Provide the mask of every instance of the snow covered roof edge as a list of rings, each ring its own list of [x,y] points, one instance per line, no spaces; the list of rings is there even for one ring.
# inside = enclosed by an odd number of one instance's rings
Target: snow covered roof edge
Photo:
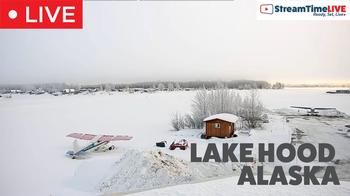
[[[216,119],[219,119],[225,121],[234,123],[238,121],[239,119],[240,118],[232,114],[226,113],[219,113],[221,114],[216,114],[208,117],[203,120],[204,122]]]

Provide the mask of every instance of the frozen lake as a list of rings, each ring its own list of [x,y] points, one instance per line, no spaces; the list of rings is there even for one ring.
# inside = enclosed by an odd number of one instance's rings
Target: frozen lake
[[[261,90],[260,93],[263,102],[268,109],[275,109],[288,108],[293,105],[299,106],[320,107],[334,107],[343,112],[350,114],[350,94],[329,94],[325,91],[335,91],[331,88],[288,88],[290,89],[278,90]]]
[[[65,186],[65,180],[73,175],[76,167],[81,163],[90,160],[72,161],[63,155],[71,146],[71,141],[64,136],[71,132],[83,132],[101,134],[127,134],[135,136],[132,141],[118,144],[125,147],[130,146],[145,149],[150,148],[158,139],[169,135],[171,117],[176,112],[184,113],[189,112],[195,92],[182,92],[160,92],[152,94],[139,94],[115,93],[111,95],[107,94],[62,96],[41,95],[37,96],[25,95],[14,95],[12,99],[0,98],[0,127],[1,133],[0,142],[2,146],[0,150],[1,157],[0,168],[1,177],[0,184],[0,195],[47,195],[57,193]],[[318,88],[294,89],[279,90],[260,90],[260,96],[266,108],[271,109],[287,108],[292,105],[319,107],[334,107],[343,112],[350,114],[350,95],[330,94],[324,92],[335,89]],[[245,93],[248,91],[236,91],[240,93]]]

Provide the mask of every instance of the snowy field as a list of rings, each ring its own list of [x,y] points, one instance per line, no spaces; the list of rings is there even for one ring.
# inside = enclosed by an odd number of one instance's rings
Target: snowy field
[[[212,195],[225,196],[230,195],[249,196],[253,195],[266,196],[277,195],[304,196],[320,196],[327,195],[348,196],[350,192],[350,182],[343,182],[341,186],[334,185],[322,186],[313,185],[287,186],[280,185],[270,186],[262,186],[240,185],[236,185],[238,181],[238,177],[230,177],[222,179],[199,183],[182,185],[175,186],[147,191],[132,194],[132,196],[161,196],[165,195],[172,196],[182,196],[189,195],[193,196],[208,195],[208,196]]]
[[[166,140],[170,142],[175,139],[183,138],[200,143],[199,154],[207,142],[225,142],[225,140],[216,139],[204,140],[199,139],[200,130],[190,130],[177,132],[171,131],[170,120],[175,112],[186,113],[190,111],[191,103],[195,92],[158,92],[153,94],[141,93],[130,94],[124,93],[97,93],[93,95],[52,96],[48,95],[14,95],[12,99],[0,98],[0,126],[1,134],[0,141],[1,145],[0,180],[0,195],[62,195],[97,194],[96,185],[105,180],[105,185],[117,178],[110,172],[110,168],[118,170],[115,165],[119,160],[124,164],[122,157],[131,150],[137,150],[134,154],[136,158],[142,156],[138,152],[161,149],[154,147],[156,141]],[[291,105],[299,105],[317,107],[334,107],[343,112],[350,114],[350,95],[342,95],[328,94],[324,92],[334,89],[315,88],[305,89],[260,90],[261,98],[267,109],[274,109],[287,108]],[[117,150],[106,153],[94,153],[89,158],[81,160],[73,160],[64,156],[65,152],[72,149],[72,140],[64,136],[72,132],[83,132],[95,134],[125,134],[134,136],[133,140],[116,142]],[[228,142],[272,142],[276,143],[289,141],[290,127],[284,123],[283,117],[272,115],[270,123],[265,125],[264,131],[256,132],[250,137],[242,135],[236,138],[230,138]],[[195,185],[192,194],[200,195],[202,189],[207,183],[226,187],[223,192],[230,193],[243,189],[234,187],[234,179],[228,178],[214,181],[200,183]],[[183,151],[162,149],[162,151],[178,158],[172,161],[189,160],[189,150]],[[342,156],[348,157],[346,142],[350,142],[349,138],[342,138],[340,148]],[[110,185],[102,191],[112,192],[109,188],[123,192],[135,186],[114,187]],[[346,183],[341,185],[339,192],[349,195],[350,191],[345,187],[350,184]],[[167,190],[179,189],[175,187],[159,189],[159,194],[168,194]],[[314,137],[310,129],[309,134],[313,142],[326,139]],[[263,187],[258,190],[268,192],[277,188]],[[218,173],[225,173],[226,165],[218,169]],[[204,173],[203,177],[215,177],[214,173]],[[327,193],[335,193],[337,188],[330,188]],[[305,187],[309,193],[313,193],[314,188]],[[183,165],[179,162],[173,169],[177,169]],[[178,185],[184,189],[188,189],[188,185]],[[331,139],[330,143],[339,141]],[[158,193],[152,191],[148,194]],[[180,195],[182,190],[177,190]],[[139,171],[133,171],[135,175]],[[242,93],[247,91],[236,91]],[[308,131],[308,126],[304,127]],[[147,163],[141,165],[147,166]]]

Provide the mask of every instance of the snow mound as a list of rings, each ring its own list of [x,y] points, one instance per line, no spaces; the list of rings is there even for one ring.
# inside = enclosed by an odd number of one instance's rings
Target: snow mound
[[[85,176],[86,172],[91,174],[91,167],[86,165],[77,170],[74,184],[79,185],[79,188],[87,190],[93,188],[93,192],[100,193],[107,193],[124,192],[154,188],[162,187],[170,185],[174,185],[204,180],[213,177],[229,175],[238,170],[234,169],[233,168],[232,164],[214,163],[192,163],[177,158],[160,151],[148,151],[128,150],[120,157],[109,164],[104,163],[103,169],[90,176]],[[89,165],[103,165],[100,163],[87,163]],[[104,160],[97,160],[100,162]],[[89,184],[86,183],[88,180]]]
[[[119,161],[115,163],[115,167],[109,172],[113,173],[103,181],[98,187],[100,192],[112,192],[110,191],[123,192],[143,188],[150,188],[164,185],[175,184],[183,182],[189,182],[193,178],[189,169],[188,164],[183,161],[158,151],[144,152],[133,150],[124,154],[124,156]]]

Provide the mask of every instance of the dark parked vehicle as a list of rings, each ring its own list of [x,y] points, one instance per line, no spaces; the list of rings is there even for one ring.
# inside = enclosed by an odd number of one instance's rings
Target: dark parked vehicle
[[[167,143],[166,141],[162,141],[160,142],[156,142],[156,146],[159,147],[165,147]]]

